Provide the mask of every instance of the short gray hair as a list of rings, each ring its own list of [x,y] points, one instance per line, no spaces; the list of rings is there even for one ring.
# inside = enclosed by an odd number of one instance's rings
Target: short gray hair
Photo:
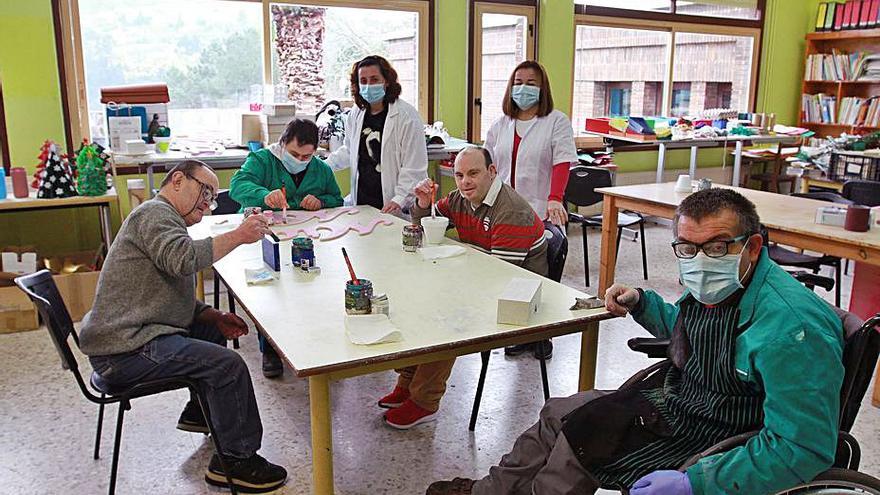
[[[718,214],[724,210],[729,210],[736,214],[738,221],[738,235],[752,235],[760,232],[760,220],[754,204],[741,194],[731,189],[723,188],[714,188],[696,192],[684,199],[677,207],[673,221],[673,234],[678,237],[678,224],[681,217],[687,217],[699,221],[706,217]]]

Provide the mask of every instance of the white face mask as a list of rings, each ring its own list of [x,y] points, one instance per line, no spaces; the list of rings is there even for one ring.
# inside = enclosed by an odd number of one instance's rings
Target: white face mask
[[[722,302],[739,289],[744,287],[742,281],[751,269],[751,261],[743,277],[739,276],[740,261],[749,242],[748,239],[739,254],[730,254],[717,258],[708,257],[701,249],[694,258],[686,259],[678,258],[681,281],[699,303],[709,305],[714,305]]]
[[[287,171],[292,174],[297,174],[305,170],[308,165],[310,161],[302,161],[295,158],[290,153],[283,149],[281,160],[282,164]]]

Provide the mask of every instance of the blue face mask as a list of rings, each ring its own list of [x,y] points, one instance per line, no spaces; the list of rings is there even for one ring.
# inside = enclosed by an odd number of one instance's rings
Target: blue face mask
[[[385,95],[385,88],[383,84],[376,84],[372,85],[366,84],[361,84],[359,92],[361,97],[369,103],[372,104],[376,103],[384,99]]]
[[[306,169],[310,161],[301,161],[295,158],[288,152],[285,149],[282,154],[281,162],[285,169],[290,173],[294,175],[300,173]]]
[[[539,101],[540,93],[540,88],[535,86],[521,84],[512,86],[511,97],[515,104],[522,110],[526,110],[532,107]]]
[[[751,262],[742,279],[739,275],[740,260],[746,251],[748,240],[739,254],[730,254],[717,258],[710,257],[700,250],[694,258],[686,259],[678,258],[681,281],[699,303],[709,305],[714,305],[722,302],[739,289],[743,287],[742,280],[751,268]]]

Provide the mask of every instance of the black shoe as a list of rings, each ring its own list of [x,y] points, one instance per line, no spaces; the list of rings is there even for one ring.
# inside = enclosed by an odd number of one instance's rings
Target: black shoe
[[[188,432],[208,434],[210,431],[200,405],[197,400],[190,400],[186,405],[178,420],[177,429]]]
[[[521,344],[504,347],[504,352],[505,356],[510,356],[512,357],[517,356],[531,350],[533,344],[530,343],[526,344]]]
[[[538,342],[533,344],[533,354],[535,359],[551,359],[553,351],[553,345],[550,339]]]
[[[274,378],[282,376],[284,371],[284,367],[282,361],[273,348],[267,345],[262,355],[262,372],[265,378]]]
[[[225,463],[230,472],[230,476],[237,490],[247,493],[264,493],[273,491],[285,484],[287,477],[287,471],[282,467],[269,462],[258,454],[254,454],[249,459],[237,459],[229,457],[224,458]],[[212,457],[204,478],[208,484],[220,487],[228,487],[228,482],[216,452]]]

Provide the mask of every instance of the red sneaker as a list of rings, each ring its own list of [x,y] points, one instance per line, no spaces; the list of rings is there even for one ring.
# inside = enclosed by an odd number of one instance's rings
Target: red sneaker
[[[434,420],[437,413],[429,411],[418,406],[411,400],[407,399],[399,408],[389,410],[385,414],[385,422],[390,426],[399,429],[408,429],[419,424]]]
[[[379,407],[389,409],[399,408],[410,396],[409,389],[398,386],[395,386],[393,392],[380,399],[378,402]]]

